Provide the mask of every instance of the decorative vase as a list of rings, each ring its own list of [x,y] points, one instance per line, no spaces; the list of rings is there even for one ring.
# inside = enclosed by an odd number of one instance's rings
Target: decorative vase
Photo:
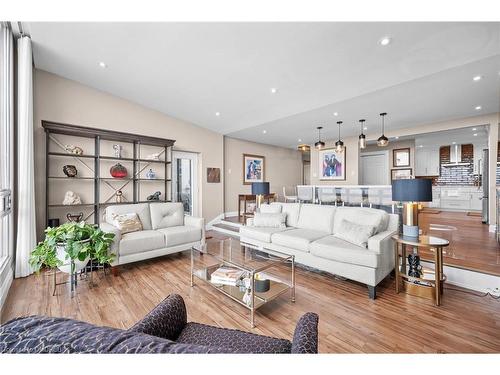
[[[117,190],[119,191],[116,191],[115,195],[115,199],[116,203],[122,203],[123,201],[123,192],[121,190]]]
[[[116,159],[117,158],[121,158],[122,156],[122,152],[123,148],[122,145],[118,144],[114,144],[113,147]]]
[[[77,174],[77,168],[73,165],[66,165],[64,166],[63,167],[63,173],[68,177],[72,178],[76,176]]]
[[[126,168],[119,163],[116,164],[110,168],[110,173],[113,178],[126,178],[128,173]]]
[[[255,292],[260,293],[268,292],[270,289],[270,281],[269,279],[265,279],[261,280],[257,279],[253,282],[255,282]]]
[[[408,257],[408,266],[409,264],[408,276],[413,277],[420,277],[422,274],[422,267],[420,264],[420,259],[419,255],[415,254],[409,254]]]
[[[56,246],[56,250],[57,258],[64,263],[57,268],[64,273],[71,273],[71,259],[67,258],[66,245],[65,243],[58,243]],[[88,256],[85,260],[81,261],[78,259],[74,259],[74,268],[73,273],[77,273],[85,267],[90,259]],[[90,239],[79,241],[83,244],[90,241]]]
[[[150,170],[146,173],[146,178],[149,179],[154,179],[156,178],[156,174],[152,169],[148,169]]]

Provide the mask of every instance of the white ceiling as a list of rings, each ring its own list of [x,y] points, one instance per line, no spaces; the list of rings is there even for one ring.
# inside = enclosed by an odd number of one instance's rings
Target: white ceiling
[[[369,131],[379,126],[378,112],[387,111],[387,128],[407,127],[419,124],[500,111],[500,23],[28,23],[28,28],[34,44],[34,58],[36,67],[88,85],[218,132],[240,138],[293,148],[300,138],[305,142],[314,142],[316,125],[324,125],[327,136],[334,137],[336,133],[335,121],[342,119],[345,123],[344,135],[354,135],[360,127],[354,125],[359,118],[366,118]],[[384,36],[391,36],[394,41],[384,48],[377,42]],[[478,74],[484,76],[480,82],[473,82],[472,77]],[[99,67],[100,60],[109,65],[105,70]],[[278,88],[276,95],[269,92],[272,87]],[[473,110],[476,105],[483,106],[480,112]]]

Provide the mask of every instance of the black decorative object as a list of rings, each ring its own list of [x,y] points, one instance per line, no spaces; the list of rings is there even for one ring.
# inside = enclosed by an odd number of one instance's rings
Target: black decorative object
[[[160,199],[161,192],[159,191],[158,191],[154,193],[153,194],[148,196],[147,199],[149,201],[159,201]]]
[[[84,212],[79,212],[81,213],[75,214],[68,213],[66,216],[69,221],[74,222],[80,222],[82,219],[84,214],[82,213]]]
[[[58,218],[54,218],[52,219],[48,219],[48,227],[55,228],[59,226],[60,224],[60,220]]]
[[[415,277],[419,278],[422,274],[422,267],[420,264],[420,259],[419,255],[415,254],[409,254],[408,257],[408,261],[409,267],[408,276]]]
[[[77,174],[77,170],[76,166],[72,165],[67,165],[63,166],[63,173],[68,177],[72,178],[76,176]]]

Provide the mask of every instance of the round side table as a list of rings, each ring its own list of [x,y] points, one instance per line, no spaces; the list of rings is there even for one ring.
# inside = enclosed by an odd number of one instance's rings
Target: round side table
[[[449,241],[442,238],[431,236],[419,236],[418,238],[408,237],[401,235],[392,235],[395,246],[395,267],[396,293],[403,291],[409,294],[419,296],[433,300],[436,306],[441,305],[441,298],[443,291],[443,284],[446,278],[443,272],[443,248],[449,246]],[[410,276],[408,275],[406,262],[407,256],[407,247],[414,248],[418,254],[418,248],[426,248],[434,250],[435,276],[434,280]]]

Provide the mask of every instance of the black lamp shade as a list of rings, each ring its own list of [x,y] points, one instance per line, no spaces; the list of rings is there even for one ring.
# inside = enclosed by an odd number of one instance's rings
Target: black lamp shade
[[[253,182],[251,186],[252,194],[253,195],[265,195],[269,194],[270,190],[270,183],[268,182]]]
[[[432,201],[432,181],[429,179],[401,179],[399,180],[394,180],[392,183],[392,200],[398,202],[428,202]]]

